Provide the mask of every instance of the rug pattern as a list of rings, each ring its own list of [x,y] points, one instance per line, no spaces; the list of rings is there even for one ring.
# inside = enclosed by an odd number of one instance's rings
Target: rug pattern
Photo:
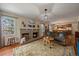
[[[13,55],[16,56],[67,56],[72,55],[70,56],[74,55],[72,47],[71,46],[65,47],[56,43],[53,42],[54,46],[53,44],[51,50],[49,45],[47,45],[45,46],[42,40],[43,39],[39,40],[29,43],[25,45],[23,45],[19,47],[13,49]],[[72,52],[70,52],[71,50],[72,49]],[[73,54],[70,54],[71,53]]]

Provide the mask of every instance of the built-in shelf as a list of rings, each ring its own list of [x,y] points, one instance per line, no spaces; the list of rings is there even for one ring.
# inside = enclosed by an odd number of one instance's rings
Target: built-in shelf
[[[63,31],[72,31],[72,24],[61,24],[63,25],[59,24],[59,25],[54,24],[53,27],[53,31],[60,31],[58,32]]]
[[[12,42],[12,40],[15,40],[14,34],[15,35],[15,18],[9,16],[1,16],[1,18],[0,18],[0,24],[1,26],[0,26],[0,32],[2,33],[0,35],[2,36],[0,37],[0,42],[1,44],[0,45],[1,45],[1,47],[3,47],[11,44],[8,44],[8,41],[9,43],[13,44],[11,43]],[[14,41],[13,43],[15,43]],[[10,41],[11,41],[11,42]]]

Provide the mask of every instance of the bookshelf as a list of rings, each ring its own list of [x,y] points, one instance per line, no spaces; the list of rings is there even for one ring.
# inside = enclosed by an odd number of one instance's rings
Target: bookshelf
[[[1,27],[0,25],[1,29],[0,27],[1,35],[0,39],[1,41],[1,45],[2,47],[7,45],[8,43],[8,38],[14,36],[15,34],[15,18],[7,16],[1,16],[0,21]]]

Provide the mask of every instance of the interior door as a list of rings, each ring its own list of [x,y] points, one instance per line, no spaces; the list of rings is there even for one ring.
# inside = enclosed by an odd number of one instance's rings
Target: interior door
[[[77,54],[78,53],[77,48],[78,48],[78,44],[79,32],[75,32],[75,53]]]

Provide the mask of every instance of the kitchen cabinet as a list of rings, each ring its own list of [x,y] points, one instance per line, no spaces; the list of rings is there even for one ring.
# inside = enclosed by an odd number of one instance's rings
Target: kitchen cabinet
[[[71,45],[70,43],[72,39],[72,24],[53,24],[53,31],[55,38],[56,41],[60,42],[60,43],[68,46]]]

